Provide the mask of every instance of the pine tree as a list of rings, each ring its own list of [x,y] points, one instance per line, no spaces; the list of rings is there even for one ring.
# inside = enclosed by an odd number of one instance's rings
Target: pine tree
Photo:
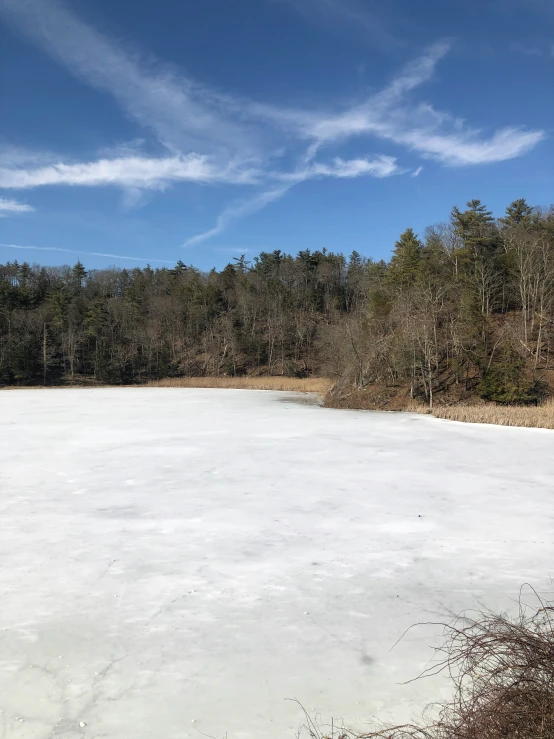
[[[486,248],[489,244],[491,237],[495,236],[494,220],[491,211],[487,210],[480,200],[473,199],[467,202],[467,210],[462,212],[456,207],[452,208],[451,216],[453,224],[457,232],[464,242],[467,247],[480,248]]]
[[[505,217],[500,219],[501,223],[507,226],[516,225],[529,222],[534,209],[530,206],[529,206],[524,198],[521,198],[514,201],[506,207]]]
[[[403,287],[407,286],[415,282],[420,271],[423,245],[411,227],[406,230],[402,233],[395,245],[389,268],[389,280],[391,284]]]
[[[183,261],[182,260],[178,260],[175,266],[171,271],[170,269],[170,273],[173,277],[177,277],[187,271],[187,267]]]
[[[348,270],[354,273],[362,266],[362,258],[360,254],[355,250],[353,250],[349,258],[348,266]]]
[[[82,289],[87,273],[83,264],[79,261],[72,267],[72,275],[76,291],[78,292]]]
[[[456,206],[451,211],[452,226],[464,245],[457,252],[456,256],[461,267],[460,272],[469,289],[468,299],[477,302],[481,315],[490,314],[502,301],[502,285],[507,279],[499,231],[491,212],[479,200],[473,199],[467,203],[467,210],[461,212]]]
[[[250,262],[246,260],[245,254],[241,254],[239,258],[235,257],[233,259],[234,262],[236,262],[236,268],[240,274],[246,274],[250,267]]]

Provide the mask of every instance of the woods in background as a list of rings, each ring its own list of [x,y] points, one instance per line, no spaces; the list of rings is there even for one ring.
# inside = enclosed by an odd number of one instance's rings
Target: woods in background
[[[448,223],[428,228],[421,239],[409,228],[398,238],[390,262],[370,260],[353,251],[348,259],[334,252],[302,250],[295,257],[278,251],[261,253],[249,263],[243,255],[221,270],[204,273],[179,261],[173,269],[106,269],[87,272],[79,261],[74,267],[42,267],[14,262],[0,265],[0,384],[59,384],[89,379],[104,383],[136,383],[167,376],[270,374],[331,376],[345,389],[376,384],[409,386],[411,396],[432,403],[439,393],[472,392],[495,402],[533,402],[547,392],[554,334],[554,210],[531,208],[523,199],[514,201],[498,220],[477,200],[470,201],[464,210],[453,209]]]

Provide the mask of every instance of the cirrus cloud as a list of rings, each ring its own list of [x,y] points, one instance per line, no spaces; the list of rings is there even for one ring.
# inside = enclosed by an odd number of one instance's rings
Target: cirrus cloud
[[[123,112],[153,134],[157,147],[162,146],[167,154],[155,158],[131,151],[77,163],[63,156],[54,161],[51,154],[41,163],[22,157],[0,161],[0,188],[17,190],[48,186],[121,187],[128,207],[141,202],[141,193],[146,190],[162,191],[178,182],[260,188],[252,197],[232,201],[220,214],[213,229],[189,238],[186,244],[198,243],[218,234],[239,218],[252,214],[284,195],[293,185],[320,177],[342,179],[366,176],[381,178],[409,171],[387,154],[321,161],[325,147],[337,147],[350,140],[375,152],[377,142],[394,146],[447,167],[486,165],[524,155],[546,137],[543,131],[510,124],[489,132],[414,98],[419,88],[434,77],[437,65],[450,50],[451,41],[438,41],[398,71],[382,89],[351,106],[332,105],[328,110],[291,108],[263,103],[209,88],[174,67],[159,62],[102,33],[81,20],[63,0],[0,0],[0,14],[76,77],[113,97]],[[342,5],[336,0],[325,0],[329,12],[345,14],[348,21],[357,20],[362,9],[355,4]]]
[[[12,199],[4,198],[0,198],[0,217],[5,217],[8,215],[14,215],[32,212],[35,210],[32,206]]]
[[[194,154],[162,158],[151,158],[134,156],[71,164],[59,163],[32,169],[18,169],[0,168],[0,187],[8,189],[24,189],[50,185],[93,186],[115,185],[126,188],[141,188],[162,190],[171,182],[185,181],[203,183],[212,183],[255,184],[257,180],[254,170],[234,168],[232,164],[221,167],[207,156]]]

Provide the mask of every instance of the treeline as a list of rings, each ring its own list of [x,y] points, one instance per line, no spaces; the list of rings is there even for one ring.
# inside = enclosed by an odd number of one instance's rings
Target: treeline
[[[0,384],[57,384],[92,379],[98,382],[122,384],[178,375],[241,375],[253,372],[292,375],[328,374],[346,388],[378,383],[409,386],[412,396],[432,400],[438,393],[460,388],[500,402],[528,402],[540,396],[551,360],[554,331],[554,210],[533,209],[523,199],[513,202],[498,220],[477,199],[469,202],[465,210],[453,209],[448,223],[428,228],[420,239],[410,228],[398,238],[390,262],[374,261],[354,252],[347,258],[334,252],[303,250],[293,257],[280,251],[263,252],[249,263],[243,255],[221,270],[204,273],[179,261],[173,269],[106,269],[87,272],[79,261],[74,267],[43,267],[15,262],[0,265]]]

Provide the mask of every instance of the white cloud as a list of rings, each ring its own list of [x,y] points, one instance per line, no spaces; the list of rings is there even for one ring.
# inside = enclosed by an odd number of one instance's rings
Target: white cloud
[[[520,156],[535,147],[544,137],[544,133],[540,131],[527,131],[516,128],[506,128],[496,131],[491,137],[483,139],[478,136],[480,132],[468,129],[460,133],[444,134],[430,130],[399,131],[394,138],[398,143],[402,143],[421,154],[427,158],[433,159],[450,166],[459,166],[484,164],[508,160]]]
[[[251,104],[249,110],[251,115],[270,121],[302,139],[310,141],[307,158],[311,159],[325,146],[338,144],[352,137],[373,137],[392,142],[448,166],[477,165],[506,160],[525,154],[546,136],[542,130],[527,130],[521,127],[505,127],[487,136],[446,112],[438,111],[430,104],[412,103],[409,97],[411,93],[434,76],[437,63],[449,52],[450,42],[443,41],[435,44],[419,57],[406,65],[400,73],[386,87],[363,102],[340,113],[320,112],[276,108],[272,106]]]
[[[49,247],[0,243],[0,247],[12,249],[38,251],[59,252],[84,256],[89,256],[111,258],[125,260],[135,262],[151,263],[170,264],[175,264],[175,260],[163,260],[155,258],[147,258],[124,255],[120,255],[111,253],[93,252],[56,247]]]
[[[189,247],[207,240],[225,231],[229,225],[243,217],[254,214],[262,209],[268,204],[281,198],[295,185],[310,179],[320,177],[352,178],[369,175],[380,178],[390,176],[400,172],[393,157],[379,156],[372,160],[360,159],[346,161],[336,157],[331,165],[318,163],[313,164],[307,168],[279,176],[286,184],[272,188],[260,193],[253,198],[235,203],[225,209],[219,216],[213,228],[189,238],[182,246]]]
[[[526,130],[520,127],[509,127],[498,130],[488,137],[447,113],[435,110],[430,104],[412,105],[406,95],[433,77],[437,62],[448,52],[449,46],[448,42],[440,42],[429,48],[427,52],[404,68],[400,75],[381,91],[371,97],[363,103],[337,115],[309,115],[288,111],[281,117],[286,126],[296,126],[299,134],[312,141],[310,151],[314,154],[324,146],[356,136],[374,136],[395,143],[448,166],[476,165],[506,160],[525,154],[545,137],[544,132],[539,130]]]
[[[138,52],[124,49],[120,41],[113,40],[84,23],[61,0],[0,0],[0,12],[53,57],[60,62],[75,76],[84,80],[94,87],[113,96],[128,115],[155,132],[160,141],[175,151],[189,150],[212,151],[219,148],[253,150],[253,136],[226,116],[216,95],[170,67],[148,60]]]
[[[293,184],[318,177],[346,178],[364,176],[383,177],[404,172],[391,156],[355,157],[346,161],[337,157],[330,164],[318,160],[324,147],[339,146],[349,139],[368,139],[385,141],[447,166],[477,165],[506,160],[526,153],[545,137],[543,131],[507,126],[487,134],[446,113],[413,100],[416,89],[434,77],[437,64],[451,48],[448,41],[438,42],[405,66],[382,90],[346,110],[308,110],[280,107],[210,90],[173,68],[139,54],[82,22],[62,0],[0,0],[0,13],[77,77],[113,97],[126,114],[150,130],[169,155],[157,157],[145,155],[143,140],[110,151],[96,160],[75,163],[48,155],[43,161],[15,154],[0,159],[0,187],[18,189],[50,185],[117,186],[123,189],[126,208],[142,202],[144,190],[161,191],[177,181],[207,184],[257,185],[261,189],[254,197],[233,203],[223,211],[211,231],[190,238],[187,244],[197,243],[220,233],[234,221],[255,212],[282,196]],[[358,0],[319,0],[326,13],[351,21],[371,24],[372,16]]]
[[[429,81],[434,75],[437,63],[449,52],[451,45],[448,40],[443,40],[432,45],[420,56],[406,64],[401,73],[386,86],[382,92],[378,93],[369,101],[372,106],[388,106],[395,102],[405,94],[415,89],[425,82]]]
[[[303,162],[303,166],[294,171],[275,175],[276,178],[293,183],[297,183],[316,178],[325,177],[331,177],[340,179],[349,178],[357,178],[361,176],[370,176],[382,178],[405,172],[399,168],[395,157],[379,155],[371,159],[361,158],[345,160],[340,157],[335,157],[330,164],[321,162],[313,162],[310,152]]]
[[[401,173],[396,163],[396,158],[382,155],[370,160],[361,158],[348,160],[344,160],[337,156],[331,165],[319,163],[314,163],[312,167],[306,172],[311,176],[315,177],[320,176],[329,176],[337,178],[355,178],[366,175],[382,178]]]
[[[56,160],[56,156],[49,152],[43,151],[39,151],[18,147],[0,144],[0,167],[14,168],[18,167],[43,166]],[[1,9],[1,0],[0,1],[0,11]]]
[[[128,188],[142,188],[163,190],[169,182],[184,181],[203,183],[213,183],[224,182],[236,184],[254,184],[257,180],[254,170],[241,170],[234,168],[232,164],[221,167],[205,155],[189,154],[191,155],[162,158],[132,157],[109,159],[103,159],[91,162],[71,164],[60,163],[34,169],[12,169],[0,168],[0,188],[20,189],[31,188],[48,185],[66,185],[95,186],[116,185]]]
[[[419,166],[411,175],[412,178],[418,177],[423,169],[423,166]]]
[[[291,181],[291,183],[270,189],[262,192],[250,199],[234,203],[224,209],[217,219],[216,224],[213,228],[189,238],[183,245],[183,247],[189,247],[210,239],[226,230],[230,224],[240,219],[253,214],[263,209],[266,205],[279,199],[296,183]]]
[[[433,45],[422,55],[404,66],[400,73],[384,88],[361,103],[340,113],[281,108],[265,104],[250,103],[248,110],[250,115],[275,124],[299,137],[314,141],[313,148],[353,136],[370,135],[386,138],[391,119],[402,110],[401,105],[406,95],[433,77],[437,62],[448,52],[450,45],[446,40]]]
[[[35,211],[33,207],[27,204],[21,203],[13,199],[0,198],[0,217],[4,217],[8,214],[18,214],[31,212]]]
[[[247,185],[258,184],[262,181],[279,180],[295,183],[316,177],[329,176],[339,178],[350,178],[365,175],[384,177],[399,173],[394,157],[378,156],[372,160],[362,159],[344,160],[338,157],[334,159],[332,164],[315,163],[307,169],[285,173],[273,172],[251,169],[240,169],[230,166],[220,170],[216,163],[205,156],[189,155],[184,157],[156,158],[131,157],[116,159],[103,159],[91,162],[68,164],[60,163],[34,169],[14,169],[0,168],[0,189],[25,189],[47,186],[61,185],[90,187],[115,185],[126,189],[126,201],[129,206],[140,196],[142,189],[164,190],[171,182],[224,183]],[[17,205],[16,201],[0,200],[6,204],[5,209],[22,212],[32,210],[31,206]]]
[[[545,136],[544,131],[510,127],[495,131],[491,136],[483,136],[481,131],[456,123],[450,127],[447,121],[449,117],[427,106],[428,118],[435,118],[419,125],[413,121],[418,118],[417,111],[408,108],[391,111],[354,109],[337,117],[318,121],[310,132],[314,142],[310,150],[315,153],[325,145],[355,136],[372,135],[402,146],[423,156],[449,166],[479,165],[507,160],[520,156],[535,147]]]

